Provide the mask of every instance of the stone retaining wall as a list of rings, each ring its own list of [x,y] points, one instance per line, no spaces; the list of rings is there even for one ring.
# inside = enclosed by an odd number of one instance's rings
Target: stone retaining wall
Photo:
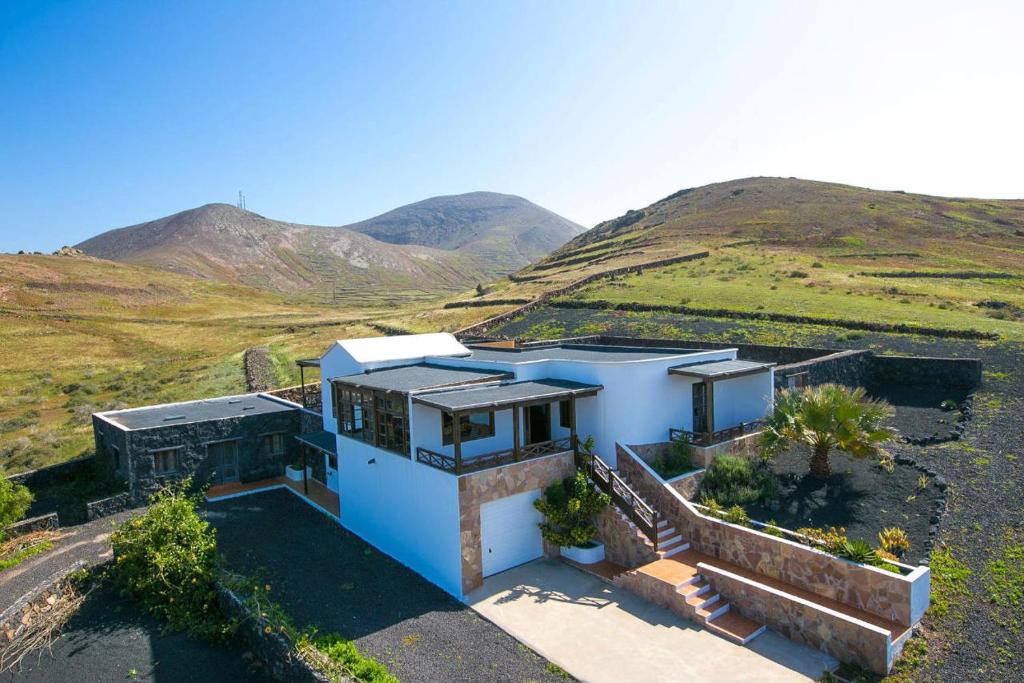
[[[605,559],[630,569],[655,561],[658,557],[653,547],[642,538],[638,529],[627,521],[614,505],[610,504],[593,516],[597,538],[605,545]]]
[[[86,509],[87,519],[90,521],[104,517],[113,515],[128,509],[131,507],[131,496],[128,491],[103,499],[86,503]]]
[[[268,347],[254,347],[245,350],[243,360],[247,392],[260,392],[268,390],[272,384],[272,375],[270,367]]]
[[[7,479],[13,482],[23,484],[33,491],[45,489],[55,485],[74,481],[85,475],[91,476],[93,472],[93,454],[49,466],[8,476]]]
[[[5,535],[10,538],[20,535],[32,532],[46,530],[56,530],[60,525],[58,515],[56,512],[46,514],[22,520],[11,525],[5,530]]]
[[[869,373],[866,378],[869,385],[885,385],[952,386],[969,389],[979,386],[982,381],[982,362],[976,358],[947,358],[875,355],[872,359]]]
[[[834,352],[823,356],[799,362],[779,366],[775,368],[775,385],[777,389],[786,388],[788,377],[802,373],[807,373],[807,384],[813,386],[828,383],[840,384],[850,387],[866,386],[874,358],[873,352],[869,350],[852,350]]]

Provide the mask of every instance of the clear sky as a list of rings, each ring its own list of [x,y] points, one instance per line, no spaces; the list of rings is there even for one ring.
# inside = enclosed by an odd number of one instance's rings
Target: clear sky
[[[752,175],[792,176],[935,194],[1024,198],[1024,2],[618,2],[395,2],[5,1],[0,4],[0,250],[50,250],[100,232],[215,201],[234,202],[241,188],[252,211],[292,222],[340,225],[433,195],[489,190],[519,194],[586,226],[648,204],[681,188]]]

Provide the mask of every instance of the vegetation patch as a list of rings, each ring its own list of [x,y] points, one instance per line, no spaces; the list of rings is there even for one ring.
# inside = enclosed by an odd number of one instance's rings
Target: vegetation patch
[[[706,499],[712,499],[722,506],[745,505],[759,501],[766,502],[777,496],[778,490],[770,473],[762,468],[757,470],[749,459],[740,456],[726,455],[715,456],[707,468],[701,483],[701,496]]]
[[[587,480],[586,475],[581,471],[577,471],[574,477],[569,477],[546,488],[543,496],[534,502],[535,508],[545,516],[545,521],[538,525],[545,540],[561,547],[589,547],[597,531],[591,521],[594,514],[604,508],[611,501],[608,495],[595,489]]]
[[[1000,607],[1018,610],[1024,607],[1024,533],[1007,527],[1003,533],[1000,545],[992,558],[985,563],[983,577],[986,592],[991,602]]]
[[[651,468],[664,480],[668,480],[691,471],[695,469],[692,462],[692,448],[686,441],[675,441],[660,450],[651,462]]]
[[[0,571],[8,569],[19,564],[30,557],[40,554],[49,550],[53,547],[53,538],[55,534],[48,530],[42,530],[21,535],[3,542],[0,546]]]
[[[933,550],[930,557],[929,566],[931,571],[930,610],[932,615],[939,617],[950,615],[961,618],[968,607],[967,602],[970,592],[967,582],[972,572],[965,563],[954,557],[948,547],[943,546]]]

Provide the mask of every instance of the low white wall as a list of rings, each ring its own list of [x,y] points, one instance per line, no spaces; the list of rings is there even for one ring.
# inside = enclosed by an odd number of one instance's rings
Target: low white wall
[[[343,436],[338,436],[340,491],[340,516],[343,526],[456,597],[461,597],[461,554],[459,532],[460,524],[456,476]]]

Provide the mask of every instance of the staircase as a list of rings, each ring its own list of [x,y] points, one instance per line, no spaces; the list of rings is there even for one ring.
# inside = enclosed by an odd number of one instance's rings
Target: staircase
[[[633,521],[628,513],[620,507],[614,496],[616,503],[615,510],[642,542],[649,546],[658,559],[615,576],[612,581],[632,592],[671,611],[681,617],[705,626],[711,632],[742,645],[747,644],[765,631],[766,627],[729,610],[730,606],[701,574],[696,565],[705,558],[691,550],[691,546],[675,528],[659,515],[656,522],[656,544]],[[630,489],[631,499],[640,498]],[[628,485],[617,470],[611,470]]]

